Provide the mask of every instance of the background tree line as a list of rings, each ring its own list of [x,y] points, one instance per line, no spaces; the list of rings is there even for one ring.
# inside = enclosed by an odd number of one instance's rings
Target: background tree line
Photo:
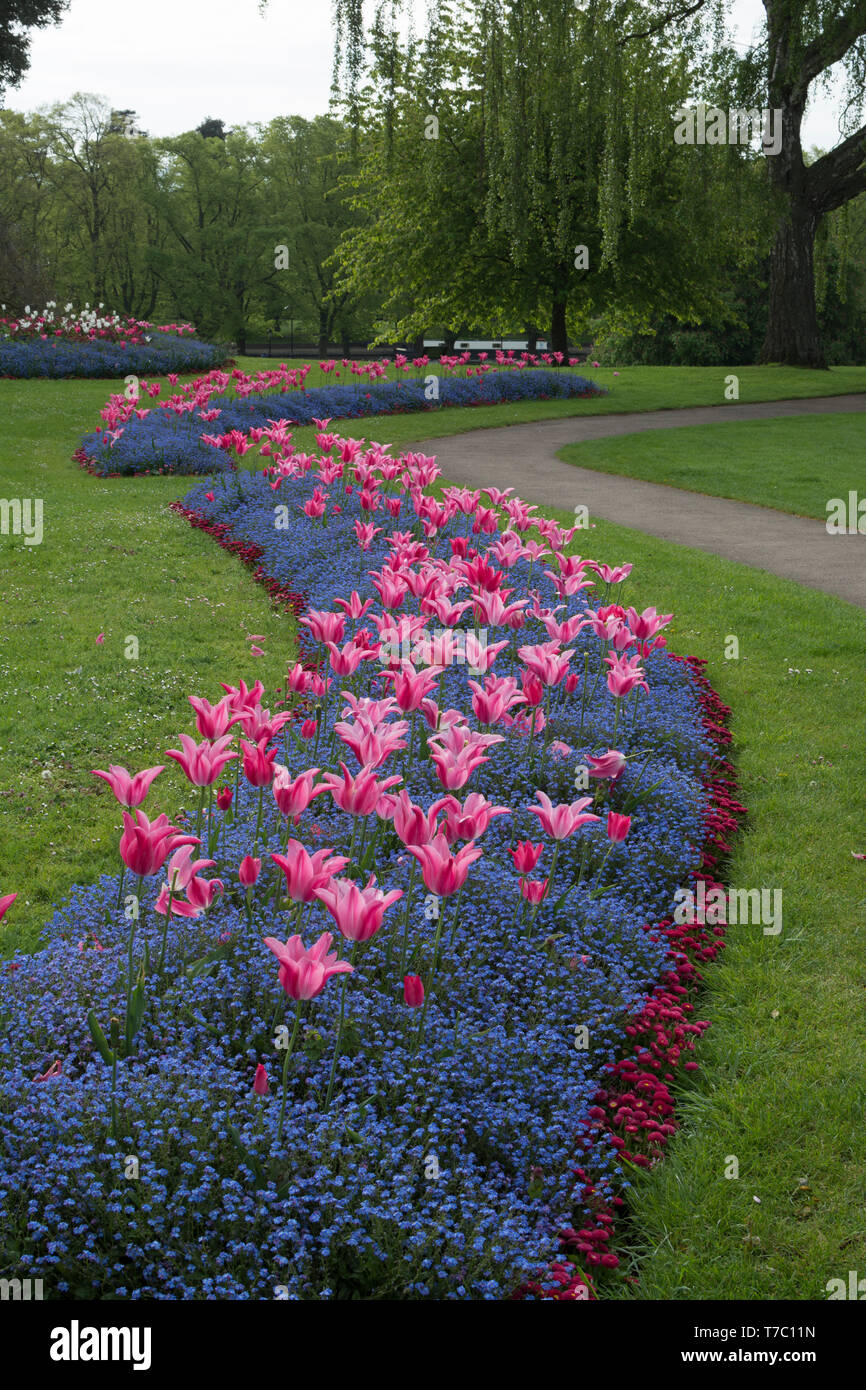
[[[438,0],[420,37],[396,23],[400,4],[379,7],[372,28],[364,28],[361,0],[346,0],[337,36],[334,114],[317,118],[281,117],[266,125],[228,130],[217,118],[172,139],[149,139],[135,129],[135,112],[116,112],[87,95],[36,115],[0,112],[0,300],[15,309],[44,300],[100,303],[140,317],[194,321],[205,336],[231,339],[241,348],[270,332],[327,347],[464,336],[544,335],[554,350],[591,340],[603,361],[707,364],[755,361],[780,342],[807,363],[863,361],[866,354],[866,201],[860,192],[857,133],[842,141],[848,174],[832,181],[838,158],[787,147],[776,161],[749,144],[674,145],[674,111],[697,100],[724,110],[769,101],[760,46],[745,60],[725,39],[723,0],[670,0],[668,7],[620,0]],[[849,55],[852,111],[860,88],[861,2],[846,6],[841,29],[822,0],[801,7],[765,0],[769,35],[787,65],[787,82],[770,84],[780,108],[802,110],[809,82]],[[823,211],[793,235],[783,206],[819,188]],[[786,262],[786,247],[796,250],[797,273],[814,286],[818,343]],[[785,167],[797,187],[779,184]]]

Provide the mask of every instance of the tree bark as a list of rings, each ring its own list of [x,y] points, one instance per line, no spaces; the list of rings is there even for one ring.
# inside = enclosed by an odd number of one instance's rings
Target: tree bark
[[[548,345],[548,352],[562,352],[566,357],[568,354],[568,342],[566,324],[566,311],[567,307],[565,299],[554,297],[552,308],[550,341]]]
[[[818,369],[827,369],[818,321],[815,292],[814,265],[814,244],[818,220],[808,207],[804,208],[798,198],[791,198],[778,227],[771,256],[768,324],[764,343],[759,358],[759,362]]]

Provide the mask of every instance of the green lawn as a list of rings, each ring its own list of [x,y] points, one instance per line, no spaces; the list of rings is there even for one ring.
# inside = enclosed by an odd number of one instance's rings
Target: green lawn
[[[862,677],[866,614],[835,599],[599,520],[592,552],[609,563],[635,562],[626,600],[676,613],[671,647],[709,657],[709,677],[733,710],[734,751],[750,816],[727,876],[734,887],[782,887],[785,925],[779,938],[764,937],[759,928],[733,928],[726,953],[709,970],[700,1013],[714,1024],[697,1049],[702,1071],[688,1075],[678,1111],[683,1127],[662,1164],[638,1183],[629,1238],[639,1289],[612,1281],[609,1293],[646,1298],[823,1298],[826,1281],[866,1267],[863,1035],[866,1030],[866,865],[851,859],[851,849],[866,850],[860,753],[866,705]],[[2,496],[43,496],[46,534],[40,547],[1,537],[3,611],[0,652],[4,697],[0,711],[0,891],[22,894],[0,929],[3,951],[33,943],[39,925],[74,882],[90,880],[114,862],[119,818],[112,795],[88,770],[121,761],[133,771],[156,762],[189,720],[188,693],[217,694],[219,681],[260,675],[270,689],[278,684],[292,646],[292,630],[234,558],[168,511],[167,504],[187,487],[183,478],[94,480],[68,461],[81,433],[92,428],[113,382],[0,382]],[[668,403],[687,373],[638,368],[620,388],[633,409],[650,408],[649,380]],[[444,432],[446,412],[381,420],[376,433],[399,444]],[[187,785],[172,769],[155,785],[151,810],[178,811]],[[839,370],[813,383],[847,391],[866,384],[866,371]],[[765,394],[772,379],[811,387],[810,375],[764,370]],[[704,401],[719,373],[694,368],[692,385]],[[247,632],[266,633],[264,659],[248,655]],[[728,634],[739,637],[740,659],[727,662],[722,654]],[[124,659],[124,641],[131,634],[140,640],[139,662]],[[729,1154],[739,1158],[739,1180],[723,1177]]]
[[[864,486],[864,450],[866,446],[866,414],[831,414],[797,419],[760,420],[693,427],[569,445],[557,454],[569,464],[602,472],[623,475],[712,495],[762,505],[804,516],[825,519],[830,498],[847,498],[849,490],[862,491]]]

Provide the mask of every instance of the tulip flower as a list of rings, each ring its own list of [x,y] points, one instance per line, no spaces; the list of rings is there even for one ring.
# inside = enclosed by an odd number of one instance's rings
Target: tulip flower
[[[308,769],[293,779],[286,767],[280,764],[275,764],[275,775],[272,788],[275,801],[280,813],[287,817],[293,817],[296,825],[300,816],[315,796],[326,788],[313,788],[314,780],[320,769],[316,766]]]
[[[18,895],[17,893],[13,893],[0,897],[0,919],[1,921],[11,907]]]
[[[463,887],[470,865],[482,856],[482,850],[470,842],[453,855],[444,834],[440,831],[431,841],[424,845],[407,847],[408,851],[417,859],[421,866],[423,879],[428,891],[442,897],[450,896]]]
[[[622,843],[628,835],[631,823],[631,816],[618,814],[611,811],[608,815],[606,828],[608,836],[612,843]]]
[[[224,885],[221,879],[204,880],[200,877],[193,877],[187,885],[186,892],[188,901],[201,912],[211,908],[215,896],[224,894]]]
[[[609,749],[606,753],[598,757],[587,756],[589,778],[610,779],[611,783],[615,782],[622,774],[627,762],[626,756],[618,750]]]
[[[454,796],[446,796],[435,804],[435,808],[445,810],[443,832],[448,843],[453,844],[456,839],[475,840],[485,833],[492,818],[511,813],[509,808],[492,804],[481,794],[474,792],[469,794],[463,806]]]
[[[639,663],[640,659],[638,654],[629,659],[609,653],[604,659],[610,668],[607,679],[607,685],[611,694],[618,699],[624,696],[638,685],[648,692],[648,687],[644,678],[644,672]]]
[[[549,883],[549,877],[542,880],[531,880],[523,877],[520,881],[520,891],[526,901],[537,908],[547,895]]]
[[[321,788],[330,791],[336,804],[343,810],[355,816],[365,816],[374,812],[383,793],[390,787],[400,783],[402,779],[396,775],[377,782],[375,776],[375,769],[366,766],[361,768],[356,777],[351,775],[345,763],[341,762],[342,777],[330,772],[322,779]]]
[[[109,772],[93,770],[91,775],[98,776],[108,783],[120,805],[130,810],[141,805],[147,797],[150,786],[157,776],[165,769],[165,765],[147,769],[132,776],[121,765],[110,765]]]
[[[252,786],[261,789],[272,784],[275,774],[274,764],[277,753],[276,749],[267,752],[265,742],[253,745],[242,739],[243,757],[243,770],[248,781]]]
[[[528,841],[517,843],[516,848],[508,850],[519,873],[524,874],[531,872],[537,864],[543,852],[544,847],[542,843],[534,844]]]
[[[325,885],[349,863],[348,857],[334,856],[331,848],[319,849],[311,857],[298,840],[288,839],[285,855],[270,855],[273,861],[283,873],[286,879],[287,894],[294,902],[310,904],[315,898],[315,890]]]
[[[261,858],[247,855],[240,862],[238,874],[240,884],[247,889],[255,885],[259,877],[261,869]]]
[[[405,975],[404,980],[404,1001],[411,1008],[417,1008],[423,1006],[425,995],[423,983],[420,977],[416,975]]]
[[[231,699],[226,696],[213,707],[206,699],[195,697],[187,697],[196,712],[196,726],[202,737],[213,740],[223,737],[240,716],[233,714]]]
[[[226,810],[231,806],[233,798],[233,789],[229,786],[225,786],[220,789],[216,796],[216,802],[219,809]]]
[[[396,889],[386,893],[376,888],[377,879],[371,874],[365,887],[361,889],[354,880],[334,878],[329,883],[314,890],[316,896],[332,914],[342,935],[348,940],[358,943],[366,943],[381,928],[384,912],[389,906],[403,897],[403,891]]]
[[[588,797],[579,799],[570,804],[563,803],[553,807],[549,797],[543,792],[537,789],[536,797],[541,803],[541,807],[529,807],[530,813],[537,816],[546,832],[558,842],[568,838],[585,824],[596,822],[600,819],[597,815],[584,813],[584,808],[592,804],[592,798]]]
[[[312,947],[306,948],[299,934],[293,935],[284,943],[273,937],[264,937],[264,942],[277,958],[280,964],[279,981],[286,993],[297,1001],[313,999],[319,995],[330,978],[336,975],[351,973],[353,967],[347,962],[339,961],[336,952],[329,951],[333,941],[332,933],[324,932]]]
[[[119,845],[122,860],[130,870],[140,877],[146,877],[160,870],[170,852],[181,846],[201,844],[200,838],[184,834],[170,824],[167,815],[161,814],[152,824],[142,810],[136,810],[134,818],[130,812],[124,810],[123,817],[124,830]]]
[[[270,1094],[267,1071],[264,1065],[260,1063],[257,1066],[252,1089],[255,1094],[259,1096],[269,1096]]]
[[[48,1069],[42,1075],[37,1075],[34,1079],[35,1082],[43,1082],[47,1080],[56,1078],[62,1074],[62,1059],[56,1059]]]
[[[237,758],[237,753],[226,751],[232,740],[232,734],[227,734],[211,742],[206,740],[198,745],[190,735],[180,734],[180,740],[184,750],[166,750],[166,754],[178,762],[191,784],[200,788],[212,785],[219,777],[228,761]]]

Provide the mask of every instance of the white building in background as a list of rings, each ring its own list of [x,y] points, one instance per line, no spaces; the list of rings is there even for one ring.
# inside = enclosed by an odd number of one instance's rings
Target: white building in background
[[[505,351],[523,351],[528,348],[529,340],[525,338],[515,338],[479,340],[471,340],[459,339],[454,342],[454,351],[494,351],[498,349]],[[423,345],[425,349],[430,348],[439,349],[445,347],[444,340],[431,340],[423,339]],[[547,339],[539,338],[536,344],[536,351],[547,351]]]

